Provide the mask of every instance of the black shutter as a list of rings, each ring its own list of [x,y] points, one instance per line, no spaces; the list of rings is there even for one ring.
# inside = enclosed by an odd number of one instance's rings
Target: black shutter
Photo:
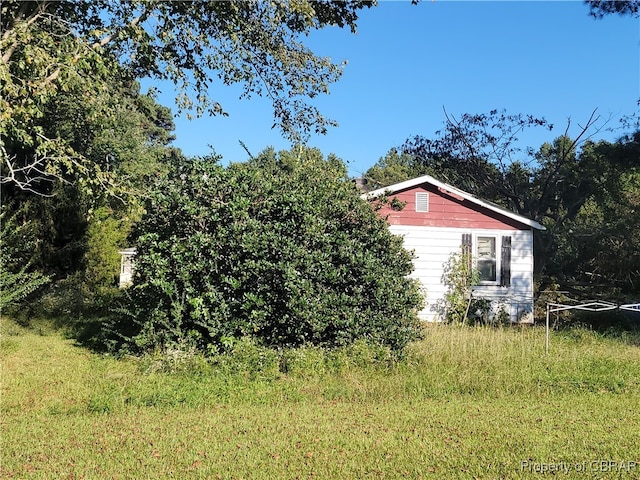
[[[467,267],[471,270],[472,264],[472,234],[462,234],[462,254],[468,263]]]
[[[511,236],[503,236],[502,239],[501,257],[500,280],[500,285],[508,288],[511,284]]]

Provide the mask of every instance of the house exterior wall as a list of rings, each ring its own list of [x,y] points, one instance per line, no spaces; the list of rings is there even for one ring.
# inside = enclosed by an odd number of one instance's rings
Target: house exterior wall
[[[494,310],[503,304],[512,321],[532,321],[533,301],[533,238],[531,230],[454,228],[446,227],[425,227],[406,225],[390,225],[391,232],[403,237],[405,248],[413,251],[416,257],[414,261],[415,269],[411,276],[421,282],[427,306],[418,314],[422,320],[437,321],[443,318],[444,312],[443,300],[448,288],[443,281],[445,267],[452,255],[461,252],[461,240],[463,234],[472,233],[474,246],[477,236],[495,236],[499,239],[503,236],[510,236],[512,240],[511,257],[511,278],[510,287],[499,286],[499,279],[495,282],[482,284],[474,287],[473,297],[486,298],[494,302]]]
[[[452,255],[461,252],[463,234],[471,234],[473,256],[476,257],[477,237],[494,237],[496,241],[496,263],[497,277],[494,282],[484,282],[473,288],[473,297],[491,299],[494,312],[502,306],[513,321],[533,322],[533,235],[530,227],[499,213],[486,208],[436,186],[427,183],[389,195],[406,204],[403,208],[396,210],[387,205],[378,212],[389,222],[391,232],[403,237],[405,248],[413,250],[416,256],[414,261],[415,269],[411,276],[421,281],[427,305],[419,314],[420,318],[429,321],[438,321],[444,317],[444,296],[448,289],[443,280],[445,268]],[[506,236],[511,237],[510,286],[500,286],[501,240]],[[428,211],[416,211],[416,193],[428,195]],[[424,196],[419,203],[424,209]]]

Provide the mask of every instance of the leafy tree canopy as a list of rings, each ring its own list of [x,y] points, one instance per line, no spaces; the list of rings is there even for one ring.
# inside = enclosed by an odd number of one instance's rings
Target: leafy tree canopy
[[[50,111],[51,101],[61,92],[72,92],[90,103],[95,96],[109,95],[109,80],[151,77],[173,81],[179,89],[178,102],[180,108],[197,113],[226,114],[212,93],[217,85],[243,84],[243,96],[266,95],[272,100],[276,125],[295,142],[303,141],[313,130],[322,132],[334,122],[323,117],[306,99],[328,92],[329,85],[340,77],[341,67],[328,58],[317,56],[299,41],[313,30],[333,25],[355,29],[359,10],[372,5],[369,1],[331,2],[309,0],[268,2],[254,1],[198,1],[194,2],[150,1],[27,1],[8,0],[1,3],[0,74],[1,148],[2,180],[37,190],[39,180],[68,175],[105,181],[103,169],[76,150],[66,137],[44,130],[42,120]]]
[[[362,339],[400,349],[418,335],[417,309],[423,301],[416,282],[406,277],[413,269],[411,254],[403,249],[401,239],[391,234],[386,224],[364,200],[347,176],[343,162],[332,156],[324,160],[319,151],[302,148],[289,152],[266,151],[248,163],[234,164],[225,169],[209,158],[179,163],[149,201],[142,221],[137,225],[134,237],[137,246],[135,284],[130,288],[132,320],[126,316],[115,328],[121,335],[129,328],[129,347],[146,348],[194,339],[200,347],[222,348],[231,339],[251,336],[269,346],[293,346],[307,344],[338,346]]]
[[[586,0],[585,2],[589,7],[591,16],[595,18],[600,19],[607,15],[614,14],[625,15],[629,15],[636,18],[640,17],[640,1],[636,0]]]
[[[570,284],[586,288],[593,287],[597,293],[605,292],[611,296],[636,294],[640,292],[640,245],[637,233],[640,226],[640,217],[638,213],[640,193],[640,131],[614,142],[589,142],[583,146],[580,156],[581,169],[574,178],[581,177],[580,181],[573,181],[577,188],[572,198],[584,195],[578,191],[585,188],[586,200],[580,204],[575,216],[553,226],[555,240],[554,248],[550,250],[546,269],[547,275],[556,279],[564,285]]]
[[[95,211],[102,209],[129,222],[139,216],[140,198],[153,182],[166,173],[167,164],[180,153],[167,145],[172,139],[173,120],[169,110],[157,104],[151,97],[139,94],[137,83],[122,84],[117,78],[103,84],[104,89],[89,96],[76,91],[59,92],[47,103],[44,116],[37,121],[38,130],[46,137],[64,139],[65,150],[73,151],[73,159],[84,159],[81,165],[93,165],[91,172],[99,172],[98,177],[86,178],[82,175],[76,183],[71,172],[63,169],[53,175],[32,178],[27,187],[41,195],[34,195],[13,183],[4,184],[1,193],[2,211],[15,211],[21,223],[28,223],[40,240],[34,254],[34,266],[45,270],[56,279],[76,270],[82,260],[83,240],[88,221],[92,221]],[[38,150],[19,143],[14,135],[4,139],[4,144],[16,155],[33,156]],[[55,169],[55,164],[46,163],[48,169]],[[111,189],[111,196],[104,192]]]
[[[428,168],[423,168],[415,163],[415,157],[407,153],[402,153],[396,148],[392,148],[384,157],[380,158],[377,163],[367,170],[365,177],[367,189],[372,190],[397,183],[426,174],[431,173]]]
[[[523,150],[518,143],[518,137],[525,129],[538,127],[550,130],[554,127],[544,119],[522,114],[509,114],[504,111],[493,110],[486,114],[464,114],[459,119],[445,112],[444,128],[436,132],[434,139],[419,135],[407,139],[403,145],[391,151],[375,165],[366,172],[365,177],[373,185],[382,186],[427,174],[481,197],[495,202],[526,215],[528,206],[523,204],[523,189],[530,187],[535,160],[532,150]]]

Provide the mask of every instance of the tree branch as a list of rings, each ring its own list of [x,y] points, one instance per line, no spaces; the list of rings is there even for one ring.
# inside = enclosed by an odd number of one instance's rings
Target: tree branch
[[[150,15],[153,9],[146,6],[145,7],[144,11],[137,17],[127,24],[118,29],[116,29],[109,35],[99,41],[92,44],[90,48],[97,50],[110,42],[121,32],[128,28],[134,27],[140,23],[145,21]],[[44,84],[48,85],[57,79],[61,72],[61,67],[59,64],[56,69],[44,80]],[[82,55],[78,53],[74,56],[73,60],[76,61],[80,59]]]
[[[13,184],[23,191],[27,191],[42,196],[49,197],[53,196],[34,189],[34,184],[42,182],[53,182],[57,177],[48,174],[41,169],[47,157],[38,158],[26,165],[18,168],[14,163],[17,156],[9,157],[4,147],[0,145],[1,153],[0,164],[4,164],[5,168],[8,170],[8,174],[3,174],[0,178],[0,184]],[[35,171],[37,175],[33,176],[30,172]]]
[[[44,2],[38,3],[38,8],[32,12],[23,22],[29,3],[27,2],[23,2],[13,22],[11,27],[4,32],[2,40],[4,42],[8,40],[17,28],[27,28],[37,21],[46,11],[50,2]],[[19,43],[17,38],[15,38],[11,45],[7,47],[2,57],[2,62],[8,64]]]

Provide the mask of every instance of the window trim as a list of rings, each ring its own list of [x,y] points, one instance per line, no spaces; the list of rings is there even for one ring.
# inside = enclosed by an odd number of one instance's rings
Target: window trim
[[[483,279],[479,279],[479,285],[500,285],[501,261],[500,255],[498,253],[500,241],[502,235],[498,234],[476,233],[473,238],[475,245],[473,245],[474,261],[475,267],[478,272],[480,271],[478,266],[479,258],[478,250],[480,242],[479,241],[480,238],[491,238],[494,240],[493,251],[493,259],[495,263],[495,279],[491,280]]]
[[[479,280],[478,285],[491,286],[498,286],[508,288],[512,287],[512,274],[513,258],[512,253],[513,237],[511,234],[478,232],[462,233],[461,248],[462,255],[468,255],[469,268],[474,268],[479,272],[478,263],[478,247],[480,238],[495,238],[494,250],[495,260],[495,268],[496,280]]]

